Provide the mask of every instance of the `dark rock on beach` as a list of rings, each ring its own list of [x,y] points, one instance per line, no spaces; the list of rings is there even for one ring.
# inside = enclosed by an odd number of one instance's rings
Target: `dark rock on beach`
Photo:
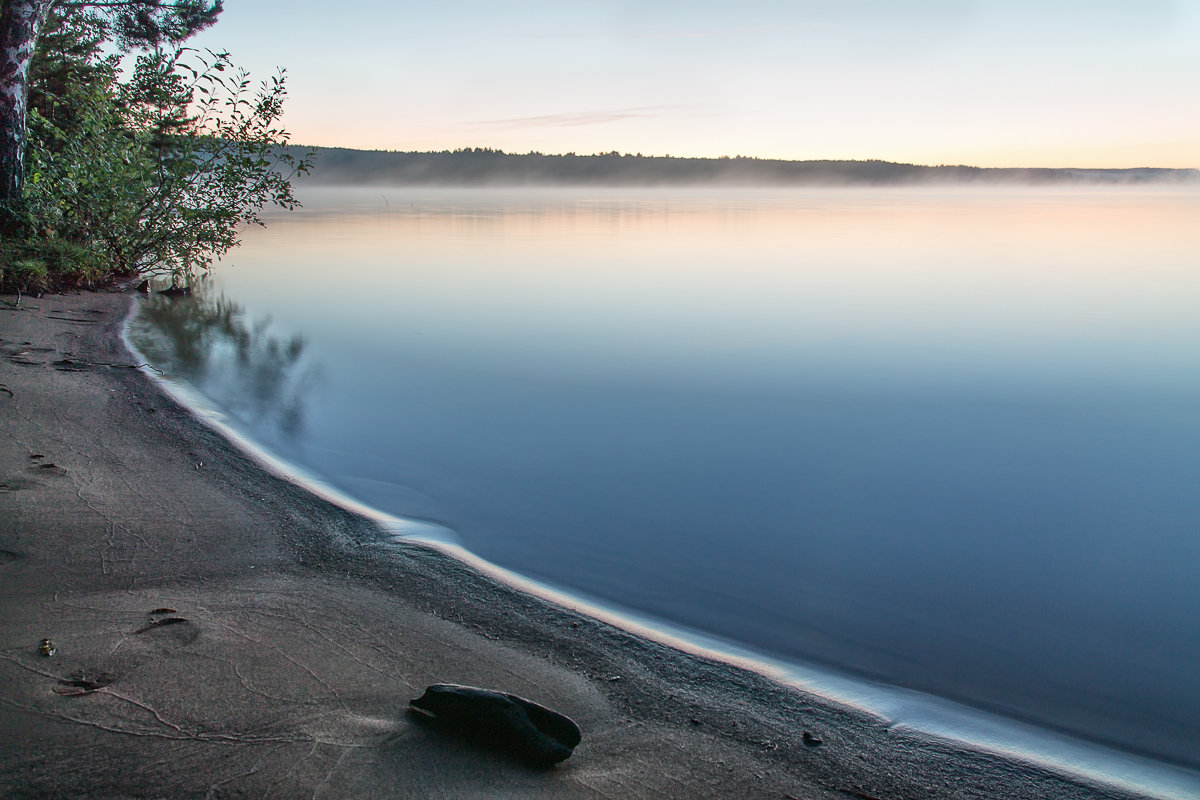
[[[422,696],[411,701],[409,709],[417,718],[432,726],[452,734],[475,740],[492,747],[512,753],[532,766],[549,767],[568,758],[581,740],[581,731],[573,721],[565,716],[519,696],[472,687],[449,684],[437,684],[428,687]]]

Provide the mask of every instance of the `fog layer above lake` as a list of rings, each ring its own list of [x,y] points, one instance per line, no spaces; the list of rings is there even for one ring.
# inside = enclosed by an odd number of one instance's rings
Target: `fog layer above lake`
[[[181,312],[154,305],[132,331],[135,343],[167,371],[188,378],[260,442],[363,501],[395,515],[437,521],[477,555],[514,571],[749,646],[952,698],[1169,760],[1200,767],[1200,620],[1200,268],[1200,193],[1183,189],[793,190],[448,190],[386,189],[309,191],[305,210],[252,231],[219,269],[209,297],[225,294],[226,306]]]

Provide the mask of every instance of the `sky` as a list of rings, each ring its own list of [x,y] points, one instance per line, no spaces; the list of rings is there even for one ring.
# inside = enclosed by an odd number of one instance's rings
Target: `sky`
[[[877,159],[924,164],[1054,167],[1200,167],[1200,0],[541,0],[443,0],[437,3],[382,0],[226,0],[221,20],[189,44],[228,52],[257,79],[287,68],[289,96],[284,123],[299,144],[395,150],[440,150],[483,146],[513,152],[636,153],[683,156],[748,156],[793,159]]]

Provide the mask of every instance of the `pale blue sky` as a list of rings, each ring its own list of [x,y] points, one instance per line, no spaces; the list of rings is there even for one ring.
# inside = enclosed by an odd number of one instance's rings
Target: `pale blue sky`
[[[736,3],[711,0],[606,0],[414,3],[377,0],[227,0],[222,20],[194,43],[229,50],[237,62],[263,78],[277,66],[288,67],[291,94],[286,123],[300,143],[409,150],[497,147],[513,152],[634,152],[681,155],[743,155],[790,158],[877,158],[924,163],[1048,166],[1200,166],[1200,0],[744,0]]]

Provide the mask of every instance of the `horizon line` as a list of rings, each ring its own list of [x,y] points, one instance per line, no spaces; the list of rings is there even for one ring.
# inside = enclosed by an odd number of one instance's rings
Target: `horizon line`
[[[733,155],[682,156],[669,154],[622,153],[616,150],[592,153],[578,153],[571,151],[560,153],[550,153],[534,150],[523,152],[514,152],[492,147],[465,147],[437,150],[415,150],[355,147],[340,145],[299,144],[288,142],[286,146],[318,150],[343,150],[357,152],[414,155],[428,155],[474,153],[508,156],[538,156],[552,158],[594,158],[607,157],[712,161],[759,161],[791,163],[878,163],[929,169],[952,168],[987,170],[1067,171],[1071,170],[1116,172],[1146,170],[1188,172],[1200,172],[1200,167],[1166,167],[1145,165],[1124,167],[1057,166],[1053,167],[1023,166],[986,166],[962,163],[945,163],[933,164],[891,160],[876,157],[862,158],[792,158],[761,156]]]

